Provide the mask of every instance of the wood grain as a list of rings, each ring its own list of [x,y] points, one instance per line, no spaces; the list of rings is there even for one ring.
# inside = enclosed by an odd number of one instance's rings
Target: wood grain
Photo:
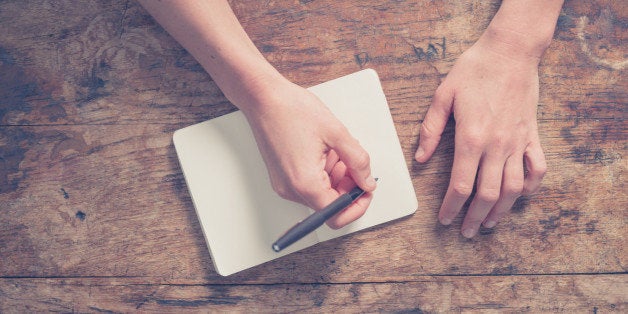
[[[418,277],[406,282],[315,284],[310,283],[258,285],[215,285],[145,284],[138,278],[83,278],[18,280],[14,279],[0,279],[0,308],[8,309],[7,313],[51,311],[68,312],[98,312],[117,313],[141,311],[146,312],[200,311],[225,312],[262,312],[327,313],[340,311],[344,313],[373,312],[417,313],[448,312],[482,313],[559,312],[580,313],[625,312],[628,308],[624,293],[628,288],[627,275],[588,275],[584,276],[544,276]]]
[[[385,311],[442,312],[446,311],[569,312],[626,311],[628,255],[625,244],[628,231],[628,197],[625,186],[628,88],[626,51],[628,3],[620,1],[567,1],[559,19],[554,39],[540,66],[539,131],[550,170],[538,194],[520,199],[507,217],[493,230],[483,230],[472,241],[459,236],[462,213],[450,228],[437,225],[436,215],[448,183],[453,153],[453,121],[449,124],[433,159],[422,166],[413,161],[420,125],[434,91],[461,53],[475,42],[499,6],[499,1],[230,1],[248,34],[272,64],[297,84],[309,86],[365,68],[374,68],[380,75],[419,201],[419,210],[411,217],[325,243],[226,278],[215,274],[171,141],[173,130],[236,110],[197,63],[133,0],[82,1],[0,1],[0,164],[0,312],[77,311],[83,312],[153,310],[300,311]]]
[[[213,270],[175,154],[168,125],[150,125],[6,127],[1,139],[8,142],[5,147],[18,147],[24,152],[18,171],[7,177],[16,180],[13,191],[0,194],[0,202],[6,204],[0,214],[0,252],[5,262],[0,265],[2,274],[13,276],[77,276],[83,274],[102,276],[157,276],[153,280],[185,279],[198,284],[207,279],[223,282],[312,282],[409,280],[412,276],[431,274],[475,274],[510,273],[514,274],[620,272],[627,268],[625,210],[628,199],[617,192],[624,190],[621,176],[627,167],[620,157],[622,132],[602,122],[590,122],[573,131],[575,139],[570,143],[562,138],[561,128],[573,123],[552,121],[543,139],[555,144],[546,148],[550,169],[561,169],[549,173],[541,190],[537,195],[520,200],[511,214],[494,230],[483,230],[481,235],[470,241],[459,236],[460,219],[451,228],[436,224],[436,213],[448,181],[452,147],[444,145],[438,151],[434,161],[426,165],[410,164],[420,206],[415,216],[329,242],[222,280]],[[405,151],[409,151],[416,136],[400,134]],[[591,144],[592,135],[605,132],[606,140]],[[449,131],[444,138],[454,136]]]

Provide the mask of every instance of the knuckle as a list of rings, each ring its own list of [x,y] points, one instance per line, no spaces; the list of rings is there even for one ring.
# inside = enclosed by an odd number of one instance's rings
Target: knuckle
[[[453,184],[452,189],[454,194],[459,197],[463,197],[468,198],[471,194],[473,189],[472,185],[470,185],[464,182],[457,182]]]
[[[500,131],[496,131],[491,138],[491,145],[493,148],[493,150],[500,151],[506,151],[509,147],[512,142],[510,141],[509,137],[510,137],[506,132]]]
[[[327,130],[333,135],[331,136],[337,137],[335,138],[342,137],[344,134],[345,128],[341,125],[337,123],[330,123],[329,125],[328,123]]]
[[[547,172],[547,166],[545,162],[543,162],[534,169],[535,175],[539,177],[539,178],[543,178]]]
[[[426,120],[421,124],[420,135],[426,138],[432,139],[439,140],[441,136],[438,132],[433,131],[433,127],[429,125],[431,123]]]
[[[370,165],[370,157],[366,151],[362,150],[360,150],[356,155],[354,161],[353,161],[351,166],[355,169],[367,169]]]
[[[347,136],[350,136],[346,128],[340,123],[329,123],[329,124],[325,126],[328,133],[327,133],[332,142],[338,143],[339,142],[345,140]]]
[[[500,193],[499,189],[491,188],[483,188],[478,191],[477,196],[481,201],[488,203],[495,203],[499,199]]]
[[[291,195],[290,190],[286,185],[282,184],[273,184],[272,187],[275,192],[276,193],[282,198],[287,199],[291,198]]]
[[[510,196],[514,196],[519,195],[523,192],[524,187],[524,183],[523,180],[509,180],[511,181],[506,181],[504,185],[504,193]]]
[[[468,131],[460,137],[460,141],[459,145],[462,146],[468,150],[473,151],[480,151],[485,145],[485,141],[484,137],[482,133],[477,131]]]

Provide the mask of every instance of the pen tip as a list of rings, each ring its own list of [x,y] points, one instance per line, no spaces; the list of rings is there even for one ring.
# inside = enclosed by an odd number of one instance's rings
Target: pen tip
[[[276,252],[282,251],[281,250],[281,249],[277,244],[273,244],[272,247],[272,249]]]

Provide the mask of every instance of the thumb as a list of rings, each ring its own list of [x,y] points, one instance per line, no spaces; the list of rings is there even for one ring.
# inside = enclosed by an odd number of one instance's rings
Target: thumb
[[[447,88],[441,84],[437,89],[432,99],[432,102],[426,114],[420,129],[419,140],[419,146],[415,155],[415,159],[419,162],[426,162],[433,154],[439,142],[444,129],[451,113],[452,109],[454,95],[453,90]]]
[[[376,187],[376,183],[371,174],[370,161],[369,155],[362,147],[355,138],[352,137],[347,130],[343,127],[341,131],[337,131],[331,136],[332,140],[329,144],[339,156],[339,160],[345,164],[354,182],[362,189],[367,192],[372,192]]]

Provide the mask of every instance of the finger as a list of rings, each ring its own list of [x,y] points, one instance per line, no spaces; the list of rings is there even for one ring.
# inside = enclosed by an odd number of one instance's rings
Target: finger
[[[340,194],[348,193],[350,191],[354,188],[355,188],[356,184],[353,179],[349,176],[344,176],[339,182],[336,188],[336,191]]]
[[[448,188],[439,212],[439,220],[444,225],[449,225],[453,220],[471,194],[480,158],[480,153],[469,150],[462,151],[462,146],[456,143],[452,172]]]
[[[415,155],[415,159],[419,162],[425,162],[432,156],[439,142],[444,129],[451,113],[453,98],[453,91],[446,88],[441,85],[436,91],[432,99],[432,102],[421,125],[419,137],[419,146]]]
[[[524,181],[523,164],[523,156],[519,154],[516,154],[509,157],[505,163],[502,181],[500,198],[491,210],[489,214],[484,221],[483,225],[488,228],[492,228],[496,225],[500,218],[504,216],[513,205],[516,200],[522,193]]]
[[[340,131],[336,131],[330,144],[331,147],[335,150],[338,155],[340,160],[343,161],[356,184],[361,188],[367,192],[372,192],[376,187],[375,181],[371,174],[370,163],[370,158],[368,154],[352,136],[344,128]]]
[[[525,178],[523,190],[523,195],[528,195],[537,191],[541,184],[541,182],[547,170],[547,165],[543,151],[538,140],[528,145],[524,154],[526,169],[527,167],[527,174]]]
[[[295,192],[302,201],[299,202],[315,210],[319,210],[325,207],[338,198],[340,194],[334,189],[331,186],[330,178],[326,172],[321,171],[320,175],[325,177],[319,179],[317,175],[305,175],[301,177],[301,179],[293,183],[293,188]]]
[[[338,198],[341,194],[349,191],[356,185],[352,178],[348,176],[344,176],[338,184],[338,190],[332,189],[324,185],[317,185],[312,182],[310,184],[297,187],[297,192],[306,205],[316,210],[322,209]],[[335,215],[327,221],[328,226],[334,229],[340,228],[354,221],[363,215],[366,211],[372,198],[372,193],[366,193],[349,206],[339,213]]]
[[[336,164],[338,162],[339,158],[336,152],[332,149],[330,149],[327,154],[326,157],[325,171],[331,174],[331,172],[333,168]]]
[[[333,167],[330,174],[331,185],[334,189],[338,190],[338,186],[341,181],[347,174],[347,169],[343,162],[339,160]],[[351,183],[355,185],[352,180],[351,179]]]
[[[367,209],[373,197],[373,193],[365,193],[348,207],[328,220],[327,223],[328,226],[333,229],[337,229],[341,228],[363,216]]]
[[[475,196],[470,205],[462,225],[462,235],[468,238],[474,237],[480,227],[481,223],[485,220],[491,209],[496,203],[500,197],[500,193],[505,160],[493,155],[487,155],[481,162],[480,167],[478,172],[477,189]]]
[[[339,229],[361,217],[366,211],[372,199],[372,193],[366,193],[345,209],[328,220],[327,225],[333,229]],[[343,194],[348,192],[356,186],[352,178],[345,176],[339,183],[337,189],[336,189],[339,194]]]

